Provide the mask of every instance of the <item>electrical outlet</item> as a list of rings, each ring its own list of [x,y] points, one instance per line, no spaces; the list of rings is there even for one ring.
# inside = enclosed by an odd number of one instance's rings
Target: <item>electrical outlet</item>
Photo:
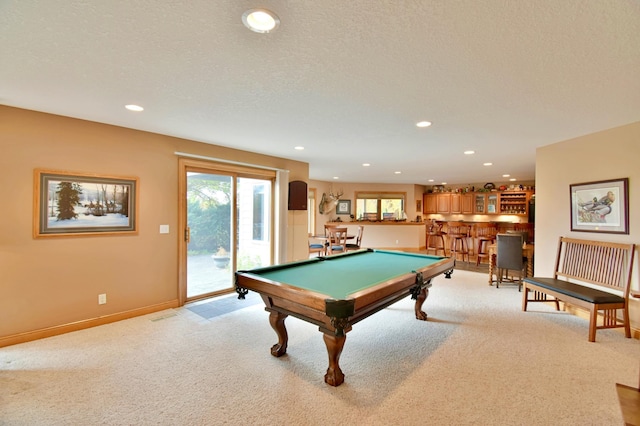
[[[99,294],[98,297],[98,304],[103,305],[101,304],[106,304],[107,302],[106,294]]]

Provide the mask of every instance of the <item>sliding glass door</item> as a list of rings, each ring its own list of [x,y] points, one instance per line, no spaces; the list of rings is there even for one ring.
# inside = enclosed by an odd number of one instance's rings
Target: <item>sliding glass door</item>
[[[272,186],[273,182],[269,180],[237,177],[238,218],[237,235],[237,269],[248,269],[272,264],[272,246],[271,242],[272,228]]]
[[[181,221],[184,231],[184,240],[180,245],[181,302],[185,302],[230,292],[234,290],[234,274],[236,270],[270,265],[272,261],[272,210],[273,177],[252,173],[242,168],[235,170],[229,167],[218,168],[212,164],[183,160],[181,170],[182,175],[181,182]]]
[[[233,209],[232,188],[234,184],[232,176],[191,171],[187,173],[187,189],[186,193],[187,221],[187,299],[198,297],[229,289],[232,283],[232,255],[234,254],[232,236]]]

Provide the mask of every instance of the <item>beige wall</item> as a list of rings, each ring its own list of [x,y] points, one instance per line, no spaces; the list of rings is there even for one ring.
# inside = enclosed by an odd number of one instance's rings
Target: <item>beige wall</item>
[[[178,160],[176,151],[290,170],[290,180],[308,180],[308,164],[160,135],[36,112],[0,106],[0,181],[3,187],[0,219],[0,347],[4,337],[137,310],[176,304],[178,296]],[[139,178],[139,234],[134,236],[107,236],[34,239],[32,235],[34,172],[36,168],[117,176],[135,176]],[[287,259],[299,258],[307,254],[306,212],[288,212],[287,251]],[[108,302],[104,305],[97,305],[98,293],[108,293]],[[170,225],[170,234],[159,234],[160,224]]]
[[[640,122],[600,132],[539,148],[536,155],[536,221],[535,274],[539,276],[548,276],[553,272],[555,255],[559,236],[571,236],[577,238],[640,244]],[[586,232],[571,232],[570,219],[570,184],[620,178],[629,177],[629,235],[609,234]],[[640,302],[632,299],[631,306],[632,326],[640,329]],[[638,277],[639,269],[638,254],[637,252],[634,267],[633,289],[640,290]]]

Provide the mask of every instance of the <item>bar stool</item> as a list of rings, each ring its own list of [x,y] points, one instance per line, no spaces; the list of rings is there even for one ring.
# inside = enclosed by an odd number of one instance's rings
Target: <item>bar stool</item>
[[[444,256],[446,256],[446,247],[444,238],[444,234],[442,231],[443,222],[438,222],[434,221],[431,221],[427,228],[427,241],[426,248],[427,254],[432,248],[434,251],[437,256],[439,250],[442,250]]]
[[[470,256],[476,255],[475,254],[475,248],[476,232],[476,228],[475,223],[470,225],[469,226],[468,230],[467,245]]]
[[[534,238],[534,224],[532,223],[515,223],[514,226],[514,230],[520,232],[527,232],[527,237],[526,243],[533,243],[535,239]]]
[[[467,239],[469,235],[469,227],[462,222],[448,222],[448,229],[447,233],[450,240],[451,247],[450,248],[451,255],[456,260],[458,254],[462,254],[462,262],[466,254],[468,263],[469,259],[469,253],[467,243]]]
[[[492,223],[477,223],[475,226],[476,233],[476,237],[478,240],[476,266],[477,266],[481,263],[482,259],[489,257],[488,248],[488,244],[494,244],[496,240],[497,230],[497,226]]]

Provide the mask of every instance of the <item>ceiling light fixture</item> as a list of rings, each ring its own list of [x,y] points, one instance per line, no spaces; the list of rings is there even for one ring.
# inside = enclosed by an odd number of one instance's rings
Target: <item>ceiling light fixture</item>
[[[482,164],[485,166],[491,166],[494,164],[490,162],[487,162]]]
[[[471,150],[464,151],[464,154],[467,155],[471,155],[475,154],[475,151]]]
[[[243,24],[252,31],[259,33],[269,33],[273,31],[278,27],[280,20],[276,14],[266,9],[251,9],[242,14],[242,20]]]
[[[403,172],[399,171],[396,171],[393,173],[397,174],[401,174]]]
[[[144,110],[144,108],[140,106],[132,104],[128,104],[130,105],[125,105],[125,108],[131,111],[140,112]]]
[[[421,121],[416,124],[417,127],[423,128],[431,126],[433,124],[429,121]]]
[[[503,174],[502,177],[506,177],[504,178],[509,177],[511,176],[508,174]]]
[[[518,179],[512,178],[508,179],[511,181],[515,181]]]
[[[363,163],[362,166],[365,167],[369,167],[370,165],[370,163]]]
[[[297,146],[293,148],[296,150],[302,150],[306,149],[302,146]]]

